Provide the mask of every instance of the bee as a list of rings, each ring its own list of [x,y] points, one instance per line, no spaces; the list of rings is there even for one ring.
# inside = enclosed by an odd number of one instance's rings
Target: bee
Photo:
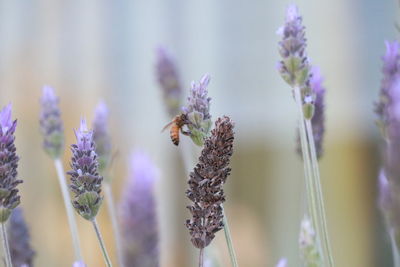
[[[180,114],[182,115],[177,115],[174,119],[163,128],[162,131],[166,130],[169,126],[170,128],[170,137],[174,145],[178,146],[179,144],[180,138],[179,133],[180,135],[180,132],[185,135],[189,135],[190,134],[188,131],[184,131],[183,128],[184,126],[188,124],[188,121],[185,114]]]

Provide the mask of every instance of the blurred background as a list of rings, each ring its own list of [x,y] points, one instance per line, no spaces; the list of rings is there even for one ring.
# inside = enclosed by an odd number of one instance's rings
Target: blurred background
[[[167,115],[155,74],[155,48],[162,43],[174,55],[186,93],[192,80],[198,80],[205,73],[212,75],[208,93],[212,98],[211,113],[214,119],[226,113],[236,122],[236,140],[231,175],[226,185],[227,201],[225,205],[240,265],[245,267],[272,266],[282,257],[288,258],[289,266],[299,266],[298,234],[304,206],[302,162],[295,153],[296,111],[290,90],[276,71],[278,37],[275,32],[282,25],[287,1],[188,0],[110,1],[98,0],[72,1],[1,1],[0,6],[0,104],[13,103],[14,116],[19,122],[16,133],[17,149],[20,156],[19,176],[26,181],[21,185],[22,205],[32,234],[32,244],[37,252],[36,266],[71,266],[73,254],[66,216],[53,163],[43,151],[38,123],[41,88],[46,84],[54,87],[59,96],[66,133],[66,145],[75,142],[72,128],[78,127],[80,116],[93,119],[93,111],[99,100],[104,99],[111,111],[110,124],[114,148],[119,155],[114,166],[114,192],[118,201],[127,173],[127,156],[136,148],[146,150],[161,171],[156,189],[161,236],[162,266],[194,266],[198,256],[193,253],[184,221],[189,217],[185,195],[187,171],[182,164],[179,149],[171,144],[168,133],[160,134],[160,130],[171,118]],[[380,163],[380,146],[382,141],[374,124],[373,102],[377,99],[381,76],[380,69],[385,39],[392,40],[398,36],[394,26],[399,17],[399,6],[395,0],[380,1],[372,0],[298,0],[308,40],[308,53],[313,63],[321,67],[327,89],[325,154],[320,163],[330,236],[337,266],[346,267],[392,266],[389,243],[376,202],[376,178]],[[88,266],[103,266],[102,256],[90,223],[78,218],[84,256]],[[104,204],[98,220],[112,258],[116,262],[110,224]],[[211,251],[216,251],[223,267],[230,265],[222,231],[218,234]],[[71,154],[67,146],[64,156],[64,165],[67,170]],[[185,138],[182,145],[190,145]]]

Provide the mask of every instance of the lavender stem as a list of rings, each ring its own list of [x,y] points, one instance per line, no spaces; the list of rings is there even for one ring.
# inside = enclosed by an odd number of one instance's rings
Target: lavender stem
[[[306,129],[305,127],[303,110],[301,98],[300,89],[298,86],[294,86],[293,90],[294,90],[295,101],[297,105],[298,109],[299,117],[299,128],[300,138],[303,156],[303,160],[305,173],[305,181],[308,201],[309,205],[308,208],[312,224],[317,234],[317,243],[318,249],[323,260],[323,262],[326,262],[324,252],[321,247],[321,231],[320,222],[317,210],[316,199],[317,198],[315,190],[313,190],[315,186],[314,185],[313,176],[311,172],[310,153],[308,145]]]
[[[100,245],[105,262],[107,266],[108,267],[112,267],[112,265],[106,249],[105,246],[102,236],[100,232],[96,218],[95,217],[92,221],[93,226]]]
[[[395,231],[390,231],[390,237],[392,250],[393,258],[393,266],[396,267],[400,267],[400,257],[398,247],[395,239],[394,232]]]
[[[233,246],[233,242],[231,237],[230,230],[226,214],[225,213],[223,205],[221,203],[223,215],[223,220],[225,237],[229,252],[232,265],[232,266],[237,267],[238,267],[237,259],[236,256],[235,251]]]
[[[75,216],[74,212],[72,208],[71,199],[68,190],[64,173],[64,169],[61,160],[57,157],[54,162],[57,173],[58,178],[63,197],[69,225],[71,233],[74,250],[75,257],[75,261],[84,261],[81,253],[79,237],[77,225]]]
[[[122,253],[121,240],[121,236],[118,222],[117,221],[117,217],[115,211],[115,206],[112,192],[111,185],[109,182],[105,182],[107,183],[104,183],[104,188],[105,200],[106,198],[108,212],[111,219],[111,222],[114,235],[117,253],[117,255],[119,266],[124,267],[124,265]]]
[[[2,237],[4,253],[6,261],[6,267],[12,267],[12,262],[11,257],[8,240],[7,235],[6,222],[2,222],[4,223],[1,223]]]
[[[204,265],[204,249],[202,249],[204,248],[200,249],[199,254],[199,267],[203,267]]]
[[[329,266],[334,266],[332,254],[330,246],[328,233],[326,220],[326,216],[323,197],[320,175],[315,145],[313,132],[312,128],[312,124],[311,120],[305,120],[306,128],[307,133],[310,147],[311,155],[311,160],[312,168],[314,173],[315,185],[315,190],[317,194],[317,206],[321,224],[322,232],[322,245],[327,257],[329,262]]]

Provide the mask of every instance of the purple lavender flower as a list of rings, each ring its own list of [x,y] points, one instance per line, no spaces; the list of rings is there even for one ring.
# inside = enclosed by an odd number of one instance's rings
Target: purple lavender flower
[[[189,230],[191,237],[191,241],[196,248],[202,249],[209,245],[214,238],[216,233],[223,228],[223,217],[222,204],[225,200],[225,196],[222,187],[226,180],[231,170],[228,166],[233,152],[233,146],[234,134],[233,129],[234,125],[229,117],[224,116],[216,121],[215,126],[210,135],[205,141],[204,147],[199,158],[199,161],[191,174],[188,182],[189,188],[186,193],[187,197],[194,203],[188,208],[193,218],[186,221],[186,225]]]
[[[279,51],[282,58],[278,65],[278,69],[285,81],[290,85],[303,87],[306,83],[308,79],[309,64],[306,52],[306,47],[305,28],[302,24],[302,18],[299,14],[297,6],[292,4],[287,9],[285,23],[277,32],[283,39],[279,42]]]
[[[134,267],[145,266],[154,267],[159,266],[158,231],[158,225],[156,215],[155,199],[153,190],[155,181],[158,175],[158,171],[148,156],[142,152],[135,152],[131,157],[129,177],[122,195],[122,199],[120,205],[120,218],[123,241],[123,252],[125,265]]]
[[[102,202],[101,189],[101,184],[103,179],[98,173],[98,166],[97,155],[95,151],[95,144],[93,140],[93,131],[87,129],[86,121],[83,118],[80,125],[80,129],[75,131],[77,143],[70,146],[73,154],[71,161],[71,166],[72,170],[66,173],[71,177],[70,188],[75,195],[72,203],[77,212],[84,218],[91,221],[95,219]]]
[[[15,138],[14,134],[17,124],[16,120],[12,121],[11,114],[12,107],[10,103],[0,111],[0,222],[4,223],[9,217],[13,209],[19,205],[20,201],[19,190],[15,187],[24,181],[17,179],[17,170],[19,158],[16,154],[16,150],[14,142]]]
[[[156,72],[159,83],[163,93],[164,101],[168,110],[168,114],[172,117],[176,116],[180,112],[181,98],[182,91],[179,77],[177,68],[173,58],[164,47],[161,46],[157,48],[157,55]]]
[[[59,107],[59,102],[58,98],[55,94],[53,88],[44,85],[43,90],[43,94],[41,100],[41,110],[40,121],[41,131],[44,137],[43,144],[44,150],[53,158],[59,158],[63,151],[64,145],[64,136],[63,123],[61,117],[61,113]]]
[[[276,266],[277,267],[287,267],[287,259],[283,258],[281,259],[280,259]]]
[[[392,94],[399,90],[397,90],[400,77],[399,74],[399,65],[400,53],[399,55],[400,44],[396,41],[391,42],[387,41],[385,42],[386,48],[386,54],[382,57],[383,63],[382,71],[383,77],[381,83],[380,96],[379,100],[375,105],[375,111],[378,116],[377,124],[381,130],[384,137],[388,139],[387,133],[387,129],[388,125],[392,119],[393,115],[390,110],[390,106],[397,103],[391,98],[397,96]]]
[[[317,158],[321,157],[323,153],[323,148],[322,148],[325,129],[325,105],[324,101],[325,95],[325,89],[322,84],[323,80],[320,70],[317,66],[311,67],[309,83],[311,95],[304,99],[307,101],[308,98],[311,98],[308,103],[303,105],[303,107],[311,105],[310,106],[312,109],[309,114],[311,118],[312,127],[315,145],[316,150]],[[299,133],[297,136],[297,153],[302,156]],[[304,113],[307,114],[306,110]]]
[[[182,108],[184,114],[185,114],[188,121],[187,124],[189,130],[190,136],[195,144],[199,146],[202,146],[204,142],[204,138],[208,136],[212,124],[211,117],[209,112],[211,99],[208,95],[207,87],[210,81],[210,76],[207,74],[201,78],[200,82],[197,83],[193,81],[191,87],[189,96],[187,99],[188,101],[186,106]]]
[[[80,261],[75,261],[77,262],[74,262],[72,267],[86,267],[86,263],[85,265],[84,262]]]
[[[20,266],[33,266],[33,261],[35,253],[30,244],[30,237],[29,230],[27,226],[24,218],[23,213],[21,208],[17,208],[11,213],[10,220],[7,231],[8,231],[8,237],[11,255],[13,266],[19,267]]]
[[[98,156],[99,168],[99,173],[104,174],[109,165],[111,158],[111,139],[108,130],[107,126],[108,114],[108,110],[106,105],[104,102],[100,102],[97,106],[95,112],[95,116],[93,122],[93,139],[96,145],[96,152]]]

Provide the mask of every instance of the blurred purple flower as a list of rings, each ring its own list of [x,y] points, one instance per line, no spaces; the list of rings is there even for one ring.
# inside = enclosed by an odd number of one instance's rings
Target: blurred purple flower
[[[72,170],[66,173],[71,177],[70,188],[75,195],[73,199],[72,203],[77,212],[84,218],[91,221],[95,218],[102,202],[102,198],[100,194],[101,190],[101,185],[103,178],[98,173],[98,166],[97,155],[95,151],[95,144],[93,140],[93,132],[87,129],[86,121],[82,118],[79,130],[75,130],[76,140],[77,138],[77,144],[71,145],[72,155],[71,164]]]
[[[124,261],[126,266],[139,267],[143,266],[154,267],[159,266],[158,231],[158,226],[156,212],[154,191],[154,184],[158,175],[158,171],[147,155],[142,152],[135,152],[131,157],[129,176],[122,194],[120,206],[120,216],[124,253]]]
[[[285,24],[277,30],[277,34],[283,38],[279,43],[279,51],[282,58],[278,65],[278,69],[285,81],[292,86],[298,86],[302,87],[307,81],[309,68],[308,59],[305,51],[306,47],[305,28],[302,24],[302,18],[299,14],[297,6],[292,4],[288,6],[286,11]]]
[[[109,134],[107,125],[108,117],[109,113],[106,105],[102,100],[97,106],[95,112],[95,116],[93,122],[93,139],[96,145],[96,152],[98,156],[99,168],[99,172],[103,175],[106,170],[109,166],[111,158],[111,139]]]
[[[51,157],[55,158],[59,158],[63,152],[64,144],[64,134],[63,123],[61,117],[61,113],[59,107],[59,101],[52,88],[48,86],[44,86],[41,101],[41,110],[40,121],[41,131],[43,135],[43,145],[44,149]]]
[[[0,222],[5,222],[9,217],[13,209],[19,205],[20,201],[19,190],[15,187],[23,181],[17,179],[17,170],[19,158],[16,154],[16,150],[14,142],[15,138],[14,134],[17,124],[16,120],[12,121],[11,114],[12,107],[10,103],[0,111]]]
[[[162,46],[158,46],[156,53],[157,57],[156,68],[156,72],[158,81],[163,93],[164,101],[168,110],[168,114],[172,117],[176,116],[180,111],[181,99],[182,91],[177,68],[174,60],[167,50]]]
[[[72,267],[86,267],[86,263],[85,265],[84,262],[80,261],[75,261],[77,262],[74,262]]]
[[[23,213],[21,208],[16,208],[12,213],[10,217],[10,221],[7,230],[11,256],[13,265],[17,267],[22,266],[33,266],[33,260],[35,253],[30,244],[30,237],[29,230],[27,226],[24,218]]]
[[[322,266],[320,254],[318,248],[315,231],[309,218],[306,215],[301,222],[300,234],[299,239],[300,255],[304,265],[302,265],[308,267],[317,266]]]
[[[283,259],[280,259],[276,266],[277,267],[287,267],[287,259],[285,258],[281,258]]]
[[[190,135],[194,143],[202,147],[204,140],[204,138],[208,136],[211,126],[211,116],[209,112],[210,108],[210,103],[211,99],[208,95],[207,87],[210,81],[210,76],[207,74],[205,74],[198,83],[193,81],[191,87],[189,95],[187,99],[187,104],[182,109],[183,113],[185,114],[188,121],[187,125],[189,129]]]
[[[393,106],[399,106],[398,99],[399,101],[399,84],[400,80],[399,71],[399,65],[400,53],[399,55],[400,44],[396,41],[391,42],[387,41],[385,42],[386,48],[386,54],[382,57],[383,63],[382,71],[383,77],[381,83],[380,93],[379,100],[375,105],[375,111],[378,116],[378,120],[377,123],[386,139],[390,137],[387,136],[388,125],[394,120],[400,120],[399,114],[390,114],[394,111]],[[395,113],[399,113],[397,110]]]

